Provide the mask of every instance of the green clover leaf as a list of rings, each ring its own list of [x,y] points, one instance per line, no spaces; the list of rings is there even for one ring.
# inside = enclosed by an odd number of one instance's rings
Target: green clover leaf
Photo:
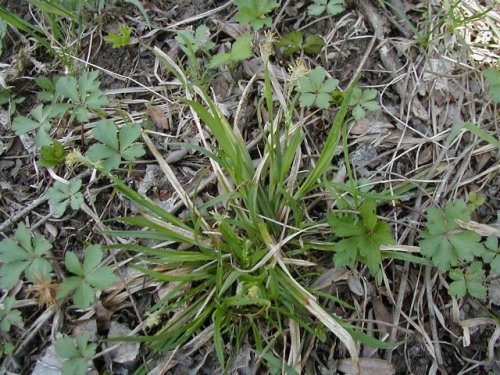
[[[301,107],[310,107],[315,106],[322,109],[328,109],[330,104],[331,94],[334,91],[338,84],[338,80],[334,79],[327,79],[325,82],[326,72],[322,67],[316,67],[308,76],[299,78],[298,91],[300,94],[299,102]]]
[[[11,309],[16,300],[15,297],[10,296],[5,298],[3,302],[3,306],[0,306],[0,331],[6,332],[10,331],[12,325],[19,327],[22,327],[23,323],[22,317],[20,311],[16,309]]]
[[[84,260],[81,264],[75,253],[70,251],[66,252],[65,257],[65,264],[68,271],[75,275],[65,279],[61,285],[55,298],[62,299],[73,293],[73,301],[76,307],[85,309],[90,307],[94,301],[95,297],[95,290],[104,290],[111,286],[117,279],[110,267],[99,267],[103,257],[103,250],[98,246],[94,245],[87,247],[84,251]]]
[[[0,271],[0,288],[12,288],[19,280],[23,272],[27,280],[32,283],[37,283],[42,279],[48,281],[51,277],[52,268],[50,262],[41,257],[52,248],[50,242],[40,235],[36,235],[33,239],[28,229],[23,224],[19,224],[15,234],[14,239],[6,238],[0,242],[0,261],[4,263]]]
[[[101,161],[104,168],[109,171],[118,168],[122,159],[133,163],[138,157],[145,155],[145,150],[141,144],[135,142],[140,136],[142,131],[140,125],[136,124],[127,124],[119,129],[112,120],[101,120],[96,125],[92,131],[94,138],[101,143],[92,145],[87,152],[87,156],[93,161]]]
[[[349,105],[353,107],[352,113],[354,118],[358,120],[365,117],[367,111],[374,111],[379,109],[380,107],[378,103],[375,99],[377,95],[377,91],[373,89],[363,90],[356,88],[353,92]]]
[[[89,344],[90,334],[89,332],[84,332],[75,337],[65,335],[58,339],[55,344],[55,351],[57,355],[65,360],[62,373],[64,375],[84,375],[87,373],[87,369],[89,362],[96,353],[97,345],[93,343]]]
[[[52,139],[49,134],[52,126],[52,119],[63,115],[71,107],[67,104],[61,103],[54,103],[49,105],[39,105],[32,110],[30,118],[22,116],[19,116],[15,118],[12,124],[12,129],[18,136],[26,134],[36,130],[37,132],[35,139],[37,146],[41,147],[51,145]]]
[[[79,191],[82,184],[82,179],[71,179],[68,184],[62,182],[56,181],[53,187],[48,190],[46,194],[54,217],[60,217],[64,214],[69,204],[73,210],[79,209],[84,200],[83,195]]]
[[[443,211],[437,208],[431,208],[427,210],[427,228],[421,232],[422,239],[419,243],[423,255],[431,259],[433,263],[441,272],[445,272],[458,264],[459,260],[473,261],[475,256],[482,256],[485,250],[483,245],[480,242],[481,236],[469,230],[462,230],[456,222],[457,218],[463,221],[469,221],[470,215],[470,211],[463,200],[456,200],[458,201],[448,203]]]
[[[58,79],[55,85],[56,92],[71,101],[74,107],[72,113],[80,123],[89,121],[91,115],[91,111],[99,111],[104,105],[108,104],[108,99],[102,92],[100,89],[100,82],[97,80],[98,76],[98,71],[89,71],[82,74],[78,80],[72,76],[65,76]]]

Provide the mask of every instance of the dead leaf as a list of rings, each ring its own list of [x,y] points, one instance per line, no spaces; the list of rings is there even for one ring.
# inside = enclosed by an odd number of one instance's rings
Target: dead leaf
[[[140,346],[140,342],[123,342],[118,345],[118,347],[110,352],[110,356],[114,362],[122,364],[133,362],[137,357],[139,353]],[[112,322],[111,325],[108,336],[108,338],[123,337],[130,336],[131,330],[126,326],[116,322]]]
[[[381,359],[369,358],[359,358],[360,370],[359,375],[391,375],[395,373],[395,370],[393,366],[390,362]],[[348,375],[354,374],[358,374],[357,369],[352,359],[344,359],[339,361],[338,370]]]
[[[99,299],[95,304],[97,332],[101,333],[106,332],[110,329],[111,321],[111,317],[113,314],[113,312],[105,308],[101,301]]]
[[[158,128],[170,130],[172,128],[171,127],[165,114],[161,106],[151,106],[148,111],[148,114],[150,118],[153,122]]]
[[[386,323],[391,324],[393,323],[393,319],[392,315],[385,305],[382,301],[380,297],[373,299],[372,304],[374,313],[376,320],[382,322]],[[388,335],[389,331],[389,326],[384,324],[378,324],[378,327],[381,332],[381,337]]]
[[[312,288],[319,290],[323,289],[329,286],[334,283],[347,279],[350,275],[350,271],[346,270],[338,269],[334,268],[326,271],[313,283]]]
[[[351,292],[359,296],[363,296],[365,292],[365,291],[359,278],[360,277],[355,277],[354,275],[350,275],[347,280],[347,284]]]
[[[459,226],[464,229],[473,231],[474,232],[484,237],[493,236],[500,238],[500,229],[495,227],[473,221],[465,222],[461,220],[457,219],[456,221]]]
[[[428,145],[423,147],[421,152],[419,152],[418,156],[419,164],[421,165],[426,164],[433,159],[433,151],[434,147],[430,145]]]
[[[350,130],[350,134],[355,135],[378,134],[388,134],[395,127],[390,123],[385,121],[381,121],[369,118],[362,118],[362,119],[354,121],[352,125]]]

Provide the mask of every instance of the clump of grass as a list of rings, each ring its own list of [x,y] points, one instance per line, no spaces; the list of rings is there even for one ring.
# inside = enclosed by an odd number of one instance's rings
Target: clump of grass
[[[159,49],[154,49],[157,55],[185,86],[186,100],[195,118],[207,126],[215,141],[215,145],[197,149],[209,157],[223,193],[199,207],[195,206],[161,156],[157,156],[172,185],[190,212],[188,219],[181,220],[137,193],[101,164],[77,154],[70,154],[69,159],[83,162],[99,170],[113,182],[117,190],[141,208],[142,215],[123,217],[116,220],[140,228],[136,230],[111,230],[104,234],[137,239],[137,243],[113,245],[109,248],[136,254],[139,262],[133,266],[156,281],[170,283],[171,289],[152,308],[150,313],[158,325],[149,337],[123,338],[127,340],[143,340],[156,350],[172,350],[182,345],[204,326],[212,327],[215,350],[221,367],[226,371],[245,342],[251,342],[259,356],[264,358],[281,338],[288,335],[293,326],[323,340],[325,327],[336,335],[346,347],[354,362],[358,364],[358,353],[354,338],[383,348],[389,345],[370,338],[323,308],[317,300],[317,294],[307,286],[313,281],[308,275],[313,264],[307,258],[306,249],[313,247],[313,239],[318,238],[328,225],[325,221],[306,218],[306,195],[316,188],[328,170],[339,141],[355,83],[348,88],[316,165],[305,179],[298,175],[304,137],[302,120],[293,119],[298,94],[293,95],[293,87],[288,88],[289,100],[284,108],[275,108],[267,56],[264,52],[264,86],[258,110],[258,117],[264,140],[262,158],[256,167],[241,133],[222,114],[216,105],[202,89],[189,83],[180,67]],[[157,245],[143,245],[142,240],[157,241]],[[146,133],[142,135],[147,145],[153,147]],[[299,342],[292,342],[298,351]],[[264,111],[269,120],[264,122]],[[195,93],[199,100],[193,100]]]

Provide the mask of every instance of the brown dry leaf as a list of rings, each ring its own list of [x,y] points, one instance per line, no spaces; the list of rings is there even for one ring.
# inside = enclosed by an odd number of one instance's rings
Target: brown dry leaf
[[[139,353],[140,347],[140,342],[123,342],[119,343],[117,348],[113,349],[110,353],[113,362],[123,364],[129,364],[133,363],[136,359]],[[125,337],[130,336],[132,331],[126,326],[115,321],[113,321],[108,334],[108,338]]]
[[[382,322],[386,323],[391,324],[393,323],[393,319],[392,315],[385,305],[382,301],[380,297],[372,300],[373,309],[376,320]],[[378,324],[378,327],[381,332],[382,337],[389,334],[389,326],[384,324]]]
[[[163,110],[160,106],[151,106],[148,111],[149,116],[153,122],[158,128],[170,130],[172,128],[171,127],[165,114]]]
[[[390,362],[381,359],[369,358],[359,358],[360,370],[359,375],[391,375],[395,373],[395,370],[393,366]],[[357,368],[354,362],[350,359],[344,359],[339,361],[338,370],[348,375],[354,374],[358,374]]]
[[[214,19],[214,23],[219,27],[220,27],[222,32],[228,35],[234,39],[236,39],[240,36],[251,31],[251,26],[249,25],[242,25],[238,23],[232,22],[225,22]]]
[[[347,280],[347,284],[351,292],[359,296],[364,296],[365,294],[365,290],[358,275],[355,276],[351,274]]]
[[[351,273],[350,271],[346,270],[338,269],[334,268],[326,271],[313,283],[312,288],[319,290],[323,289],[329,286],[334,283],[347,279]]]
[[[430,145],[428,145],[423,147],[421,152],[419,152],[418,156],[418,160],[420,165],[426,164],[433,159],[433,147]]]
[[[284,8],[286,14],[291,17],[296,17],[300,15],[299,13],[304,13],[298,10],[303,7],[305,3],[305,2],[301,0],[302,1],[296,1],[291,3],[287,6]]]
[[[473,221],[465,222],[461,220],[457,219],[456,221],[459,226],[464,229],[473,231],[474,232],[480,235],[485,237],[490,236],[495,236],[499,238],[500,238],[500,229],[495,227]]]
[[[368,118],[363,118],[353,122],[350,130],[350,134],[355,135],[380,134],[388,134],[395,127],[391,123]]]

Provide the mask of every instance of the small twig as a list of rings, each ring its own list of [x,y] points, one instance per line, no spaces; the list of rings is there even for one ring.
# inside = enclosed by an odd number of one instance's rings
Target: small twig
[[[45,195],[45,194],[38,198],[33,201],[27,206],[12,216],[1,224],[0,225],[0,233],[2,233],[2,235],[6,236],[5,232],[4,234],[5,229],[19,220],[23,217],[28,214],[37,207],[44,203],[47,199]]]

